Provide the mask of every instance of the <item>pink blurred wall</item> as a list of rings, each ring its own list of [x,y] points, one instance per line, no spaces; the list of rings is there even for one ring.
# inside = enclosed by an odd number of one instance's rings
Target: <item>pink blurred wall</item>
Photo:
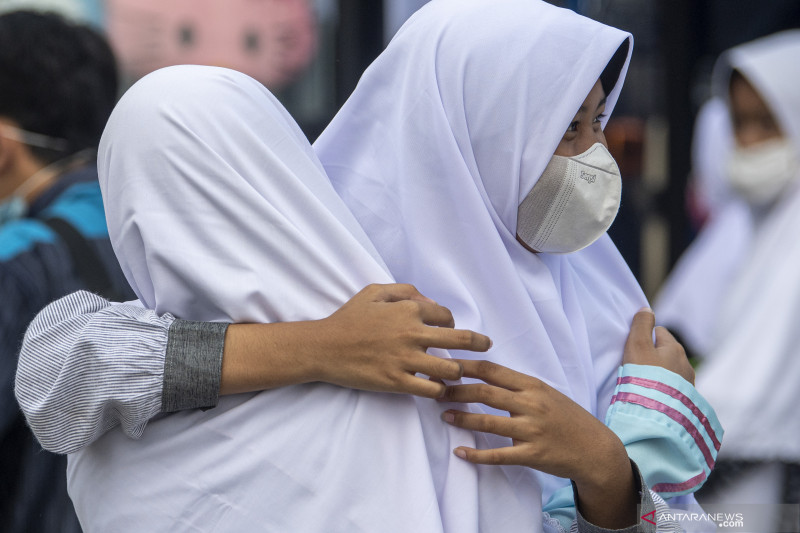
[[[222,66],[245,72],[273,89],[280,88],[295,78],[313,59],[317,41],[314,14],[309,0],[107,0],[107,30],[124,72],[135,78],[162,67],[177,64],[204,64]]]

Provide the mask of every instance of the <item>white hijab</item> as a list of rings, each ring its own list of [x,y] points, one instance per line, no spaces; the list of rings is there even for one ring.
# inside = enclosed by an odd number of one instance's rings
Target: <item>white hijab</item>
[[[780,200],[752,228],[752,236],[720,232],[718,238],[742,250],[736,275],[732,280],[717,319],[716,339],[709,361],[698,371],[697,388],[715,408],[726,433],[720,457],[747,459],[777,459],[800,462],[800,420],[796,412],[800,397],[797,381],[800,371],[797,343],[797,312],[800,307],[800,249],[796,238],[800,205],[800,174]],[[731,68],[739,70],[762,96],[785,134],[800,154],[800,60],[800,29],[773,35],[732,49],[722,58],[717,74],[717,88],[721,95],[727,95]]]
[[[397,531],[542,531],[541,492],[534,480],[517,486],[499,468],[476,468],[451,454],[454,446],[480,446],[481,438],[440,421],[444,404],[408,396],[359,392],[320,383],[223,398],[214,410],[177,413],[152,421],[140,441],[129,440],[121,431],[111,431],[87,449],[69,457],[69,489],[85,531],[331,531],[350,532]],[[367,283],[392,281],[366,236],[334,191],[302,133],[272,95],[257,82],[238,72],[210,67],[186,66],[164,69],[146,77],[125,94],[112,115],[101,142],[99,168],[112,242],[128,280],[145,306],[188,319],[272,322],[326,317]]]
[[[452,310],[458,326],[486,333],[495,341],[488,358],[541,379],[603,419],[632,316],[646,301],[632,275],[607,235],[582,252],[566,255],[532,254],[515,240],[517,209],[547,165],[567,127],[614,54],[631,35],[548,4],[527,0],[434,0],[411,17],[383,53],[366,71],[355,91],[314,146],[334,186],[363,227],[397,280],[415,284],[420,291]],[[626,57],[620,76],[607,98],[606,115],[613,111],[628,64]],[[565,481],[541,474],[545,499]],[[484,358],[484,354],[458,353],[455,357]]]
[[[101,146],[100,169],[112,240],[131,284],[146,306],[194,320],[293,320],[325,317],[366,283],[390,281],[374,248],[384,257],[394,278],[412,282],[454,311],[458,325],[488,332],[496,342],[489,358],[544,379],[601,418],[607,406],[630,319],[645,299],[608,237],[575,255],[559,257],[529,254],[512,238],[517,206],[542,172],[570,120],[627,34],[537,1],[490,2],[437,0],[415,15],[370,71],[318,146],[348,205],[368,228],[369,241],[333,192],[293,123],[263,88],[239,73],[205,67],[170,68],[148,76],[127,93],[112,116]],[[569,482],[519,467],[474,467],[452,456],[454,446],[489,446],[486,437],[446,426],[438,419],[443,407],[430,400],[360,392],[318,384],[225,398],[211,411],[174,414],[151,422],[141,441],[132,442],[115,430],[70,460],[70,490],[86,530],[163,530],[179,524],[187,529],[242,531],[538,531],[542,529],[541,502]],[[463,55],[440,80],[436,78],[436,40]],[[386,217],[386,225],[374,224],[363,216],[365,204]],[[357,158],[363,161],[357,185],[344,170]],[[411,45],[415,50],[403,69],[399,60]],[[606,109],[611,112],[620,88],[617,82]],[[466,135],[467,120],[481,129]],[[509,76],[484,77],[495,69]],[[386,90],[403,93],[386,100]],[[361,107],[373,120],[353,112]]]

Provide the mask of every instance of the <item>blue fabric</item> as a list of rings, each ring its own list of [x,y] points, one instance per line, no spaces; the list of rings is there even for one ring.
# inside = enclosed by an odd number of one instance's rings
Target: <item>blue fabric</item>
[[[0,262],[7,262],[24,253],[30,251],[38,245],[53,243],[55,240],[55,236],[52,231],[39,221],[31,219],[22,219],[7,223],[0,228]]]
[[[629,399],[643,398],[656,409],[623,400],[616,400],[607,411],[605,423],[622,441],[630,458],[638,467],[646,486],[665,499],[693,493],[701,487],[711,470],[701,448],[687,429],[672,416],[684,417],[705,444],[713,465],[719,452],[706,426],[710,428],[718,443],[722,441],[723,430],[712,407],[689,382],[680,376],[661,367],[627,364],[618,370],[618,382],[628,378],[635,382],[617,384],[613,396],[637,395]],[[566,486],[554,493],[543,509],[567,530],[576,516],[574,497],[572,487]],[[676,397],[681,395],[697,410],[692,409]],[[657,410],[663,405],[670,414]],[[678,393],[670,394],[670,388]],[[673,485],[685,485],[681,489]]]
[[[680,376],[663,368],[640,365],[626,365],[619,370],[619,379],[633,378],[634,382],[618,384],[614,392],[615,401],[607,411],[606,424],[620,437],[629,455],[641,467],[645,482],[665,499],[695,492],[701,487],[713,467],[723,435],[723,430],[713,409],[692,385]],[[662,390],[652,389],[652,381],[660,384]],[[698,436],[699,442],[692,435],[686,425]],[[649,405],[639,405],[643,397]]]

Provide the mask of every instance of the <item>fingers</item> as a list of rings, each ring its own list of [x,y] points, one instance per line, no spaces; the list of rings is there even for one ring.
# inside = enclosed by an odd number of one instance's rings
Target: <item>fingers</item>
[[[375,301],[392,302],[396,302],[404,300],[414,300],[431,304],[435,304],[435,301],[422,295],[413,285],[409,284],[396,283],[394,284],[371,284],[361,291],[368,293]]]
[[[468,360],[457,359],[463,368],[463,376],[466,377],[479,379],[489,384],[504,388],[513,391],[517,391],[539,385],[541,381],[531,376],[518,372],[506,367],[490,361],[482,360]]]
[[[460,330],[440,328],[429,328],[428,332],[428,338],[424,341],[426,346],[445,349],[462,350],[480,352],[484,352],[488,351],[492,344],[491,339],[484,335],[468,330]]]
[[[424,354],[414,366],[413,371],[427,375],[434,379],[455,381],[461,379],[463,373],[463,369],[461,365],[458,361],[451,359],[446,359],[438,357],[432,355]]]
[[[651,309],[645,308],[637,312],[633,318],[629,335],[624,348],[625,352],[634,352],[651,349],[653,348],[652,335],[653,329],[655,325],[655,316]]]
[[[465,447],[459,447],[454,450],[454,454],[463,459],[475,464],[498,465],[508,465],[523,464],[524,458],[517,448],[513,447],[508,447],[489,449],[477,449]]]
[[[446,390],[445,384],[439,381],[422,378],[410,375],[408,375],[408,379],[402,384],[402,387],[394,392],[409,394],[433,399],[437,399],[442,397]]]
[[[417,306],[419,315],[422,321],[429,326],[436,326],[449,328],[453,328],[455,324],[453,316],[449,309],[434,303],[422,302],[415,302],[410,304]]]
[[[655,344],[656,348],[661,348],[676,345],[681,346],[675,338],[666,328],[660,326],[655,328]]]
[[[695,372],[688,359],[684,348],[666,328],[660,326],[655,328],[656,346],[657,351],[669,362],[664,365],[667,369],[675,372],[694,385],[695,376]]]
[[[508,390],[490,385],[481,384],[472,384],[448,386],[440,399],[444,401],[463,403],[481,403],[497,409],[513,412],[517,411],[518,405],[514,397],[514,393]]]
[[[422,295],[412,284],[390,284],[386,285],[372,284],[361,290],[375,301],[391,303],[405,302],[411,312],[418,314],[421,320],[428,325],[453,328],[455,322],[449,309],[439,305],[433,300]]]
[[[526,437],[525,432],[521,430],[515,420],[509,417],[493,415],[471,413],[455,410],[446,410],[442,415],[442,420],[447,423],[454,426],[469,430],[493,434],[521,440]]]

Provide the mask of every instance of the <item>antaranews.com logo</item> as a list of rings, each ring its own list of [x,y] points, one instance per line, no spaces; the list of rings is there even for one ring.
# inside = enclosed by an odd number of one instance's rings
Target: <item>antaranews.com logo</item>
[[[687,533],[699,532],[738,533],[763,533],[767,532],[800,533],[800,505],[794,504],[771,505],[767,504],[717,504],[704,506],[694,505],[673,505],[667,510],[652,511],[642,516],[642,520],[657,526],[671,522],[680,524]]]

